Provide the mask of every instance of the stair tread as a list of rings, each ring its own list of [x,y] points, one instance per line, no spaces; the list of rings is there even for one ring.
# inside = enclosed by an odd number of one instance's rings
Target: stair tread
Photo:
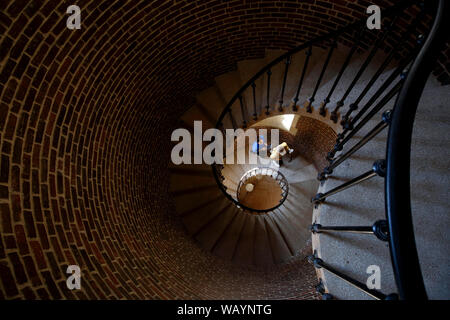
[[[295,255],[303,246],[306,242],[303,236],[299,233],[294,224],[293,224],[285,217],[285,213],[282,210],[278,209],[273,212],[272,216],[279,226],[285,236],[286,241],[289,245]]]
[[[265,221],[263,216],[257,215],[255,218],[255,233],[254,250],[254,254],[255,264],[259,266],[270,266],[274,264],[274,261],[272,252],[266,227]]]
[[[169,192],[177,192],[188,189],[195,188],[193,187],[211,186],[217,184],[211,173],[209,176],[181,175],[183,174],[172,174],[170,177],[170,187]]]
[[[289,259],[292,255],[284,237],[284,236],[280,231],[279,227],[276,222],[272,217],[272,213],[265,216],[266,226],[270,244],[273,256],[275,263],[281,263]]]
[[[210,203],[182,217],[183,222],[189,234],[192,235],[199,231],[199,230],[214,218],[214,215],[221,211],[224,208],[230,205],[230,201],[224,197],[221,197],[217,199],[211,199]]]
[[[207,200],[223,195],[219,188],[216,186],[212,186],[207,188],[200,191],[182,194],[174,196],[175,203],[176,209],[179,214],[183,214],[183,213],[192,209],[196,207]]]
[[[233,261],[240,264],[249,265],[254,265],[253,253],[254,255],[254,239],[255,221],[254,217],[249,214],[245,214],[245,221],[238,242],[233,259]]]
[[[245,222],[246,215],[242,212],[238,212],[237,216],[233,220],[231,224],[227,229],[223,235],[221,240],[218,243],[214,250],[214,253],[226,259],[231,260],[239,240],[240,235]]]
[[[238,210],[231,202],[217,215],[194,237],[202,246],[206,250],[211,251],[216,243],[220,238],[225,230],[227,228],[238,212]]]

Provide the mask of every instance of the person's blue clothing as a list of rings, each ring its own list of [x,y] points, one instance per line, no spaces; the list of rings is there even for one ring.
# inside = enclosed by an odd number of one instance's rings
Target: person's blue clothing
[[[258,147],[260,151],[261,150],[265,147],[266,147],[264,141],[264,136],[261,135],[259,138],[259,140],[254,142],[252,146],[252,152],[257,153],[258,153]],[[260,142],[261,141],[263,142]]]

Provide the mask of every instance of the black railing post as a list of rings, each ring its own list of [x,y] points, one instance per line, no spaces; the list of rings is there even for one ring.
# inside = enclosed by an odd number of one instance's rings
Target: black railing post
[[[322,202],[328,197],[349,188],[354,186],[377,175],[381,177],[385,176],[385,160],[378,160],[374,162],[372,169],[351,180],[340,185],[325,193],[326,194],[320,193],[316,194],[316,196],[311,199],[311,202],[317,205]]]
[[[253,105],[254,109],[253,118],[256,122],[257,119],[257,113],[256,96],[256,85],[254,81],[251,86],[252,86]]]
[[[356,127],[352,128],[353,124],[347,130],[351,131],[345,136],[344,135],[346,131],[345,129],[339,138],[339,136],[337,142],[333,148],[328,154],[327,158],[332,159],[338,151],[343,150],[343,146],[363,127],[364,127],[367,122],[378,112],[399,92],[404,80],[400,79],[395,86],[391,88],[391,89],[379,102],[369,113],[366,117],[359,122]]]
[[[403,49],[403,48],[407,43],[410,36],[414,31],[422,19],[425,14],[425,11],[422,6],[422,9],[411,24],[407,28],[402,34],[399,40],[399,44],[391,49],[388,55],[367,84],[358,97],[354,102],[350,104],[350,108],[344,116],[341,121],[343,128],[348,123],[350,116],[353,111],[357,110],[361,101],[367,93],[372,87],[375,82],[387,67],[394,58],[396,53]],[[413,52],[418,53],[414,49]],[[412,57],[416,54],[413,54]]]
[[[243,95],[239,96],[239,100],[240,106],[243,122],[243,127],[246,128],[247,124],[246,117],[246,113],[243,101],[243,96],[241,96]]]
[[[270,106],[270,81],[272,73],[270,69],[267,72],[267,87],[266,98],[267,102],[266,109],[266,115],[268,115],[271,113],[269,112]]]
[[[349,150],[344,154],[340,155],[338,158],[330,159],[327,155],[327,159],[331,163],[326,167],[324,169],[318,176],[318,180],[322,181],[327,178],[328,175],[332,174],[334,169],[347,159],[377,135],[385,128],[389,125],[390,121],[391,110],[388,110],[383,113],[382,117],[382,121],[381,121],[368,133],[356,144]]]
[[[279,107],[278,109],[281,113],[283,110],[283,105],[284,95],[287,78],[289,67],[289,66],[291,62],[291,56],[289,56],[286,58],[285,65],[285,69],[284,73],[282,86],[281,95],[279,102]]]
[[[317,284],[315,288],[317,293],[320,294],[321,294],[323,300],[332,300],[333,298],[333,296],[325,291],[325,288],[323,284],[322,279],[319,279],[319,283]]]
[[[427,295],[423,279],[414,233],[414,226],[411,208],[411,182],[410,178],[411,144],[416,111],[425,85],[441,50],[445,43],[444,39],[448,39],[448,31],[450,27],[450,5],[448,0],[441,0],[437,1],[427,1],[427,3],[438,4],[432,28],[422,48],[411,67],[393,110],[391,124],[389,128],[386,151],[387,173],[385,181],[386,216],[389,226],[391,259],[397,286],[401,299],[420,300],[427,300]]]
[[[380,240],[385,241],[389,240],[387,220],[378,220],[371,226],[324,226],[315,223],[309,227],[313,234],[317,233],[328,232],[342,232],[364,234],[372,234],[376,236]]]
[[[397,300],[397,294],[386,295],[374,289],[370,289],[364,284],[356,280],[341,272],[327,264],[321,259],[314,255],[308,256],[308,261],[313,264],[315,268],[319,269],[322,268],[326,270],[332,274],[345,281],[354,287],[374,298],[378,300]]]
[[[307,110],[310,114],[312,111],[312,103],[314,102],[315,98],[316,95],[322,81],[322,80],[332,56],[334,50],[337,46],[337,38],[335,38],[330,46],[330,48],[327,56],[323,66],[312,95],[308,101],[307,106]],[[326,115],[323,113],[324,114],[321,113],[322,116]]]
[[[339,82],[342,76],[346,69],[349,64],[352,57],[358,47],[363,34],[367,28],[366,26],[363,26],[356,34],[355,38],[354,43],[345,60],[332,86],[327,96],[322,103],[319,112],[322,116],[325,116],[326,112],[325,108],[326,106],[330,101],[331,97]]]
[[[312,46],[310,46],[305,52],[306,56],[305,61],[302,72],[297,89],[295,97],[293,101],[294,101],[293,111],[297,111],[298,110],[297,103],[299,99],[299,96],[302,86],[306,72],[310,58],[312,54]]]
[[[231,108],[227,110],[229,111],[228,112],[232,126],[235,131],[237,129],[237,125],[235,120],[232,114]]]
[[[396,16],[392,18],[390,23],[386,30],[380,38],[376,41],[367,57],[364,62],[361,66],[354,78],[342,97],[337,103],[336,107],[331,113],[330,118],[333,122],[337,123],[337,113],[340,108],[344,105],[346,99],[372,60],[381,45],[385,40],[392,29],[399,16]]]

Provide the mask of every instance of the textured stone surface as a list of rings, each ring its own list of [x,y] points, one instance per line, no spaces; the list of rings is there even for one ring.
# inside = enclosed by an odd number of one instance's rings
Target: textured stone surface
[[[180,115],[194,103],[195,94],[211,85],[214,77],[234,69],[238,60],[264,57],[265,48],[288,49],[329,30],[365,15],[365,6],[355,1],[209,1],[72,1],[82,9],[82,30],[71,31],[65,28],[67,2],[45,0],[17,1],[0,1],[0,235],[0,298],[79,299],[262,298],[313,298],[310,284],[303,293],[296,290],[302,283],[292,275],[303,271],[303,262],[290,266],[276,274],[256,272],[251,275],[220,261],[201,250],[187,236],[175,211],[174,201],[169,195],[169,134]],[[71,292],[65,289],[66,267],[71,263],[82,266],[83,290]],[[436,71],[441,81],[448,81],[448,46]],[[373,1],[383,5],[389,1]]]
[[[444,106],[449,99],[448,86],[440,86],[435,78],[430,78],[420,102],[415,122],[411,150],[411,186],[412,208],[417,247],[426,289],[430,299],[448,299],[450,281],[448,271],[449,236],[448,231],[449,220],[448,209],[443,200],[448,198],[449,168],[449,142],[448,138],[449,124],[448,111]],[[397,291],[393,274],[388,244],[377,239],[374,235],[334,233],[321,233],[313,236],[313,246],[326,263],[365,284],[369,275],[365,272],[369,265],[378,265],[381,270],[381,292],[389,294]],[[376,220],[385,219],[384,179],[375,177],[370,180],[331,196],[314,211],[313,221],[324,226],[371,226]],[[384,159],[387,131],[385,130],[339,166],[319,190],[323,193],[369,170],[376,159]],[[329,292],[339,299],[370,299],[370,297],[322,269],[318,274],[323,280]],[[352,146],[370,129],[374,127],[381,117],[381,111],[356,138],[350,140],[348,146]],[[392,107],[392,101],[385,109]]]

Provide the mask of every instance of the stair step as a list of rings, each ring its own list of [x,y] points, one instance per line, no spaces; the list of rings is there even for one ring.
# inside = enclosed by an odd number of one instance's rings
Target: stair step
[[[269,214],[264,217],[265,219],[267,232],[271,249],[275,263],[279,264],[287,260],[293,256],[287,244],[285,239],[278,226],[272,217],[272,214]]]
[[[295,255],[300,249],[304,247],[305,244],[304,237],[300,235],[294,224],[292,223],[285,217],[286,213],[280,207],[272,213],[272,217],[280,228],[289,247]]]
[[[192,235],[196,233],[213,219],[215,215],[219,214],[219,212],[230,205],[230,201],[223,196],[209,200],[206,204],[199,207],[195,210],[191,211],[189,214],[185,214],[182,218],[184,224],[188,232],[188,234]]]
[[[222,97],[217,86],[213,86],[206,89],[201,92],[196,96],[196,100],[204,106],[208,111],[212,115],[213,115],[217,120],[224,108],[227,102]]]
[[[270,107],[271,107],[270,111],[275,110],[276,106],[277,106],[280,95],[282,85],[285,63],[280,63],[271,68],[272,73],[270,79]],[[266,50],[266,64],[270,63],[270,62],[286,52],[287,51],[281,50]],[[267,75],[265,75],[265,90],[267,94]]]
[[[238,62],[238,70],[242,83],[244,84],[265,66],[265,58],[259,59],[246,60]],[[263,93],[265,92],[263,77],[261,77],[255,81],[255,96],[256,102],[257,114],[259,114],[261,109],[265,104],[265,97]],[[250,86],[244,93],[245,100],[247,103],[248,118],[251,119],[254,117],[254,109],[253,88]]]
[[[185,193],[174,196],[175,204],[177,212],[181,214],[192,209],[197,207],[200,204],[205,202],[206,200],[214,198],[220,196],[218,195],[223,195],[219,188],[215,185],[207,188],[206,189],[202,189],[196,192]]]
[[[254,253],[255,265],[267,267],[274,265],[274,260],[270,244],[265,222],[263,216],[257,215],[255,218],[255,234],[254,249]]]
[[[309,165],[300,169],[294,170],[296,169],[287,170],[282,167],[281,172],[282,173],[286,176],[290,184],[299,183],[312,180],[317,178],[318,173],[313,163]]]
[[[247,265],[254,265],[254,243],[255,237],[254,239],[255,223],[255,217],[249,214],[245,214],[246,218],[242,229],[234,255],[232,260],[237,263]]]
[[[232,221],[235,217],[239,210],[229,201],[229,205],[225,209],[221,210],[219,214],[212,219],[195,237],[195,238],[201,245],[205,250],[211,251],[217,243],[221,238],[223,234],[230,225]]]
[[[246,217],[246,214],[242,212],[238,212],[236,216],[231,223],[231,225],[226,230],[221,239],[215,247],[213,252],[218,255],[228,260],[232,259],[238,243],[240,235],[244,226],[245,221]]]
[[[183,114],[181,118],[184,123],[186,123],[187,126],[192,127],[194,126],[194,121],[202,121],[202,128],[205,129],[214,127],[214,123],[210,122],[210,118],[205,114],[204,113],[202,109],[199,105],[195,105],[192,107]]]
[[[212,175],[212,171],[211,166],[203,163],[201,164],[181,164],[177,165],[170,161],[168,167],[171,172],[176,174],[178,173],[182,174],[186,174],[191,173],[197,175],[203,175],[205,171],[211,175]]]
[[[242,86],[240,76],[238,71],[232,71],[217,77],[216,78],[216,83],[226,103],[229,103],[234,95]],[[241,113],[240,104],[239,99],[233,103],[232,108],[232,114],[235,120],[238,127],[241,127],[243,123],[243,119]]]
[[[213,177],[211,172],[209,175],[205,176],[200,175],[200,176],[189,175],[177,174],[171,174],[170,179],[170,192],[175,193],[182,192],[180,191],[192,189],[198,187],[212,186],[216,185],[215,179]]]

